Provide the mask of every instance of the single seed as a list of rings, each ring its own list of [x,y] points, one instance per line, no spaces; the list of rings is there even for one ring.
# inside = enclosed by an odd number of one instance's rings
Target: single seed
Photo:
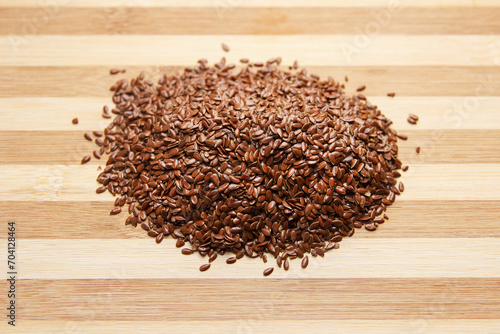
[[[111,75],[115,75],[121,72],[120,71],[120,70],[115,68],[113,69],[111,69],[110,72]]]
[[[391,97],[395,97],[396,93],[392,92],[388,93],[387,92],[387,96]]]
[[[237,261],[236,257],[231,257],[227,259],[226,262],[228,264],[232,264],[236,262]]]
[[[89,162],[91,160],[91,156],[90,155],[86,155],[86,157],[85,155],[81,161],[81,164],[85,164]]]
[[[72,121],[72,124],[76,124],[75,125],[79,123],[79,122],[78,118],[74,118]]]
[[[367,88],[366,87],[365,85],[362,85],[358,87],[357,90],[359,92],[363,91]]]
[[[308,266],[309,260],[307,255],[305,256],[304,257],[301,262],[301,267],[304,269]]]
[[[110,211],[110,215],[115,215],[121,212],[121,208],[120,207],[116,207],[114,208]]]
[[[217,253],[213,253],[213,254],[209,256],[209,263],[214,262],[217,257]]]
[[[272,268],[271,266],[270,268],[268,268],[263,271],[263,275],[265,276],[269,276],[274,270],[273,266]]]
[[[230,48],[225,44],[223,43],[221,44],[223,51],[228,52],[230,51]]]
[[[89,133],[85,133],[84,136],[85,139],[89,141],[92,141],[93,140],[91,135]]]
[[[420,147],[416,147],[416,153],[419,154],[420,152]]]
[[[209,263],[205,264],[204,264],[200,266],[199,270],[202,272],[206,271],[210,268],[211,264]]]
[[[183,248],[181,251],[182,254],[185,255],[190,255],[194,253],[195,252],[191,249],[187,248]]]

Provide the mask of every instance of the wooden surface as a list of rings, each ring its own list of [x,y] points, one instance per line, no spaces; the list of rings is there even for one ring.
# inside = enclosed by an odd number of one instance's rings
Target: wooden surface
[[[326,1],[266,1],[226,0],[208,1],[60,0],[51,2],[0,0],[0,247],[6,263],[7,221],[16,220],[18,241],[17,326],[11,329],[4,315],[7,301],[6,266],[2,265],[0,301],[2,312],[0,333],[435,333],[500,333],[500,2],[493,0],[400,0],[398,11],[390,13],[386,0]],[[113,200],[109,194],[95,195],[98,161],[81,166],[80,158],[92,148],[82,137],[85,131],[101,129],[107,124],[100,116],[103,104],[111,104],[109,87],[117,78],[134,76],[143,70],[154,80],[163,72],[176,71],[202,57],[214,62],[224,56],[233,63],[243,56],[259,62],[279,55],[287,65],[296,59],[312,73],[341,80],[349,75],[348,92],[366,83],[366,95],[392,119],[397,130],[409,134],[410,140],[400,143],[401,159],[411,166],[403,178],[407,190],[388,211],[390,219],[374,233],[361,230],[323,258],[313,259],[306,271],[299,268],[299,261],[292,261],[290,271],[276,270],[271,277],[262,278],[262,270],[270,265],[247,258],[230,267],[220,257],[205,274],[198,272],[199,265],[207,260],[196,255],[183,257],[170,239],[158,246],[142,232],[123,225],[124,215],[108,216]],[[126,67],[127,75],[109,76],[110,67]],[[418,127],[405,122],[409,112],[420,115]],[[222,53],[222,41],[230,46],[231,53]],[[75,116],[81,120],[78,126],[70,124]],[[398,93],[394,99],[385,96],[389,91]],[[414,152],[417,146],[422,148],[420,156]]]

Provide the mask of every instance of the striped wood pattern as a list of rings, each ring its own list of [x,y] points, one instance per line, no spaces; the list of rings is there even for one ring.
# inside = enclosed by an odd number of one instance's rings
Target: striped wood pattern
[[[495,0],[399,0],[394,10],[386,0],[325,1],[171,0],[58,0],[43,2],[35,0],[0,0],[0,219],[4,232],[0,233],[0,248],[6,251],[6,222],[16,220],[18,233],[18,322],[14,331],[3,319],[0,325],[1,333],[321,333],[342,332],[365,333],[497,333],[500,326],[500,41],[500,3]],[[298,261],[292,261],[289,273],[277,269],[269,278],[262,278],[262,270],[270,265],[249,258],[229,267],[219,258],[208,272],[200,273],[197,267],[206,260],[198,256],[182,256],[170,239],[157,246],[144,232],[123,226],[124,215],[108,216],[113,199],[109,194],[95,195],[98,161],[82,166],[78,162],[92,147],[82,136],[84,132],[103,128],[106,123],[100,116],[102,106],[110,103],[109,87],[119,76],[108,75],[109,67],[126,67],[128,78],[144,70],[150,78],[158,78],[160,73],[177,71],[203,57],[214,61],[225,55],[233,63],[243,56],[259,62],[278,55],[289,65],[296,59],[311,72],[341,80],[349,75],[348,92],[366,83],[366,95],[392,119],[396,128],[411,138],[400,144],[401,159],[411,166],[403,178],[407,190],[388,211],[390,218],[377,232],[357,231],[354,238],[341,242],[341,248],[311,262],[307,270],[300,270]],[[421,116],[417,127],[405,121],[410,111]],[[2,278],[0,304],[4,310],[7,285]],[[221,41],[231,46],[231,53],[222,53]],[[70,124],[73,117],[81,119],[78,126]],[[398,93],[393,100],[385,95],[392,91]],[[423,148],[420,155],[415,154],[415,146]]]

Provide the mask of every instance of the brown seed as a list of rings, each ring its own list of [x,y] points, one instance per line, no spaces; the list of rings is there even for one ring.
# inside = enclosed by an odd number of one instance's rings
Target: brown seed
[[[108,188],[104,186],[100,186],[102,187],[98,187],[96,190],[96,193],[99,194],[105,192],[107,189]]]
[[[235,254],[228,262],[246,255],[253,258],[273,256],[279,266],[289,270],[290,260],[299,257],[304,261],[304,255],[323,256],[325,252],[338,247],[343,238],[352,236],[356,228],[371,226],[375,229],[387,219],[382,217],[404,188],[398,179],[406,168],[398,158],[397,139],[408,139],[404,134],[397,136],[390,120],[360,92],[352,97],[345,94],[344,85],[331,78],[324,79],[299,68],[296,61],[287,73],[278,67],[282,59],[278,57],[237,69],[224,58],[214,66],[202,59],[196,65],[180,73],[161,76],[156,84],[147,80],[144,73],[131,80],[120,79],[110,88],[114,105],[110,108],[103,107],[103,117],[111,121],[104,129],[86,135],[100,148],[93,153],[96,158],[107,156],[106,163],[97,178],[101,186],[96,192],[108,191],[116,196],[115,207],[129,206],[125,224],[142,227],[158,243],[171,234],[180,249],[189,244],[184,252],[195,252],[208,257],[210,264],[218,255]]]
[[[418,119],[420,118],[416,115],[411,113],[409,114],[409,118],[411,118],[415,120],[416,121],[420,120]]]
[[[407,122],[414,125],[418,123],[417,122],[415,119],[409,117],[407,120]]]
[[[366,87],[365,85],[362,85],[358,87],[357,90],[359,92],[363,91],[367,88]]]
[[[121,72],[120,71],[119,69],[111,69],[110,72],[111,75],[115,75]]]
[[[89,133],[85,133],[84,136],[85,139],[89,141],[92,141],[93,140],[91,135]]]
[[[190,255],[194,253],[195,252],[191,249],[187,248],[183,248],[181,251],[182,254],[185,255]]]
[[[395,97],[396,93],[392,92],[388,93],[387,92],[387,96],[391,97]]]
[[[116,207],[114,208],[110,211],[110,215],[115,215],[121,212],[121,208],[120,207]]]
[[[78,118],[74,118],[72,121],[72,124],[76,124],[75,125],[79,123],[79,122]]]
[[[101,157],[99,153],[99,152],[94,150],[93,153],[93,154],[96,159],[100,159]]]
[[[206,271],[210,268],[211,264],[209,263],[205,264],[204,264],[200,266],[199,270],[202,272]]]
[[[272,267],[270,267],[268,268],[263,271],[263,275],[265,276],[269,276],[274,270],[274,268]]]
[[[223,51],[228,52],[230,51],[230,48],[225,44],[223,43],[221,44]]]
[[[213,254],[209,256],[209,263],[212,263],[217,257],[217,253],[213,253]]]
[[[419,154],[420,152],[420,147],[417,147],[416,149],[416,153]]]
[[[367,224],[366,226],[365,224],[365,229],[369,231],[375,231],[376,229],[376,227],[372,224]]]
[[[91,156],[90,155],[86,155],[86,157],[85,155],[81,161],[81,164],[85,164],[89,162],[91,160]]]
[[[399,134],[398,137],[399,139],[404,140],[406,141],[408,138],[408,136],[403,134]]]
[[[228,264],[233,264],[237,261],[236,257],[231,257],[227,259],[226,262]]]
[[[240,62],[244,64],[248,63],[249,61],[250,60],[246,58],[242,58],[241,60],[240,58]]]
[[[308,258],[308,257],[307,255],[305,256],[304,257],[301,262],[301,266],[304,270],[308,265],[309,261]]]
[[[402,168],[403,171],[407,171],[409,168],[409,166],[405,165],[403,165]]]

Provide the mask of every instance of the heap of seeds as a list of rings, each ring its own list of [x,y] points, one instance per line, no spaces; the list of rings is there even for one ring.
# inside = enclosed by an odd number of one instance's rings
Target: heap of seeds
[[[177,75],[163,76],[157,84],[145,79],[144,74],[130,81],[120,80],[112,87],[114,107],[111,111],[116,116],[96,141],[101,148],[99,154],[110,154],[106,166],[96,180],[103,185],[97,189],[98,194],[107,190],[117,197],[112,214],[120,213],[123,205],[129,204],[126,224],[139,225],[159,244],[167,235],[177,239],[177,247],[190,246],[181,252],[186,255],[196,252],[209,257],[209,262],[199,269],[205,272],[219,253],[232,252],[235,256],[228,259],[229,265],[244,256],[260,257],[267,262],[267,252],[288,270],[289,259],[302,258],[302,268],[307,266],[306,254],[323,256],[326,251],[336,248],[341,240],[363,226],[371,232],[387,219],[385,212],[404,188],[402,184],[396,185],[402,165],[398,159],[397,132],[389,127],[393,123],[362,95],[348,96],[343,93],[344,86],[329,78],[323,81],[316,75],[297,69],[297,63],[287,71],[278,68],[281,58],[272,59],[265,63],[249,64],[238,71],[223,58],[220,63],[210,67],[205,60]],[[109,118],[109,108],[105,107],[103,117]],[[272,273],[270,267],[264,274]]]

